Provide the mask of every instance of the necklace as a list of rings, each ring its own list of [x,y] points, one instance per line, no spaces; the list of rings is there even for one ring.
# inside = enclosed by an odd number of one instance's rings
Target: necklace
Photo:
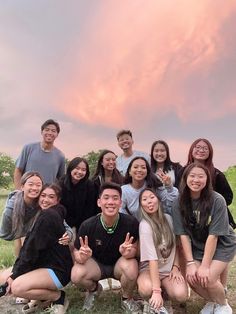
[[[119,221],[119,216],[120,218],[119,214],[116,220],[111,227],[107,226],[105,222],[102,217],[102,215],[100,215],[100,221],[103,227],[108,234],[113,234],[117,226]]]

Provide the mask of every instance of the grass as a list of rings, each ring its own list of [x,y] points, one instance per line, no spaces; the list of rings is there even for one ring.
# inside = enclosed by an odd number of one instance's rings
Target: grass
[[[96,301],[96,306],[94,310],[86,313],[107,314],[113,313],[118,314],[123,312],[120,308],[120,294],[116,292],[108,291],[102,293]],[[69,285],[65,290],[70,301],[70,305],[67,314],[74,314],[85,313],[82,308],[85,293],[72,285]],[[6,241],[0,239],[0,269],[11,266],[14,262],[13,247],[13,243]],[[230,264],[230,269],[228,285],[228,296],[229,302],[233,309],[233,312],[236,313],[236,259]],[[175,307],[175,314],[187,313],[196,314],[200,311],[204,304],[204,301],[200,297],[193,293],[192,293],[190,298],[186,304],[186,309],[182,309],[179,307]],[[228,169],[225,174],[235,195],[236,195],[236,165]],[[4,190],[0,190],[0,215],[4,207],[8,191]],[[7,303],[7,307],[1,307],[2,300],[0,300],[0,313],[16,313],[16,309],[12,306],[12,311],[9,307],[9,303]],[[235,219],[236,219],[236,196],[230,206],[230,208]]]

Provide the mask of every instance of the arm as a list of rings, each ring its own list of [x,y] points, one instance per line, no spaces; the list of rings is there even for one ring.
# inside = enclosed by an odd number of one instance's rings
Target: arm
[[[73,252],[75,261],[80,264],[85,264],[88,259],[92,256],[92,251],[88,245],[88,237],[86,236],[85,235],[84,239],[81,237],[79,237],[80,244],[80,248],[78,249],[76,248],[75,247]]]
[[[136,257],[137,253],[138,241],[137,241],[134,243],[132,243],[134,238],[131,235],[131,238],[129,233],[127,233],[125,241],[120,245],[119,250],[120,253],[124,258],[129,259]]]
[[[162,187],[158,187],[156,192],[161,202],[164,212],[170,215],[172,215],[172,206],[173,200],[175,200],[178,196],[178,192],[177,188],[176,188],[171,185],[170,186]]]
[[[180,238],[182,245],[184,254],[187,262],[186,265],[186,277],[189,283],[193,285],[198,282],[197,277],[197,267],[194,261],[192,251],[191,243],[188,235],[181,235]]]
[[[231,188],[225,176],[222,172],[217,169],[216,170],[215,185],[214,190],[223,196],[225,200],[227,205],[229,205],[232,203],[233,197],[233,193]]]
[[[20,189],[21,187],[21,183],[20,185],[21,178],[23,174],[23,171],[19,168],[16,167],[14,171],[14,178],[13,176],[14,185],[15,189]]]
[[[161,282],[159,276],[158,261],[156,260],[150,260],[149,263],[150,276],[152,284],[152,294],[150,300],[149,298],[149,302],[155,309],[159,309],[163,304],[163,301],[161,291]]]
[[[14,235],[12,232],[12,221],[13,211],[15,199],[15,192],[12,192],[8,197],[4,210],[2,214],[0,229],[0,238],[4,239],[5,240],[12,240],[14,239]]]
[[[66,230],[66,231],[60,239],[59,237],[58,243],[64,245],[68,245],[73,239],[73,231],[71,227],[67,224],[65,220],[64,219],[63,223]]]

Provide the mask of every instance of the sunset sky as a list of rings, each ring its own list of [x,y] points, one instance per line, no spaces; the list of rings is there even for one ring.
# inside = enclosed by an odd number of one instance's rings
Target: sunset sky
[[[18,156],[24,144],[40,140],[40,126],[47,118],[55,118],[60,124],[62,130],[55,144],[70,158],[83,155],[90,151],[106,148],[114,150],[117,154],[121,153],[116,141],[116,132],[123,128],[132,129],[134,137],[134,148],[149,152],[153,140],[162,139],[169,143],[172,160],[185,164],[190,144],[198,137],[204,137],[210,140],[214,148],[214,162],[216,167],[225,170],[228,166],[236,164],[236,1],[208,0],[201,1],[191,0],[44,0],[37,1],[26,0],[0,1],[0,152],[5,152],[14,158]]]

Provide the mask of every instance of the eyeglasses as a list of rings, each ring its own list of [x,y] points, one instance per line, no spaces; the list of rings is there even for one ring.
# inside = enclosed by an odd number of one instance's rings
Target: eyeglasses
[[[198,145],[194,147],[197,151],[203,150],[204,152],[208,152],[209,150],[210,149],[206,146],[202,146]]]

